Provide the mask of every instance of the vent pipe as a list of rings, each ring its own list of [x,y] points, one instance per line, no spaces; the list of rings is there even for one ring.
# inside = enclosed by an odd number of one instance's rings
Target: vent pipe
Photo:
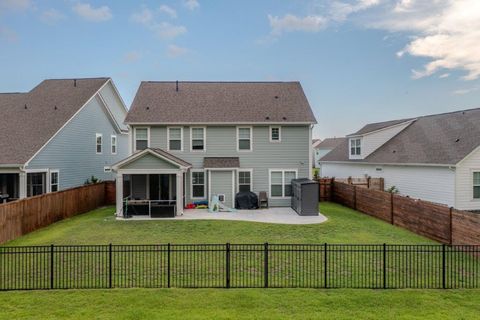
[[[179,90],[178,85],[178,79],[176,82],[176,92],[180,91]]]
[[[77,80],[75,78],[74,81],[74,87],[78,86],[75,84],[77,84]]]

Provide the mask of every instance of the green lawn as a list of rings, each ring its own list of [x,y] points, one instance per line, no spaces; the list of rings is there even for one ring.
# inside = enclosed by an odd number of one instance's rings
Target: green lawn
[[[328,217],[328,221],[322,224],[308,225],[285,225],[232,221],[198,220],[194,221],[176,220],[134,221],[116,221],[113,215],[114,207],[103,208],[56,223],[48,227],[29,234],[6,244],[14,246],[23,245],[68,244],[141,244],[176,243],[265,243],[320,243],[379,244],[383,243],[396,244],[430,244],[436,242],[384,222],[333,203],[321,203],[320,208],[321,212]]]
[[[318,290],[296,289],[247,289],[243,290],[181,289],[116,289],[112,290],[83,290],[16,292],[0,293],[0,319],[225,319],[433,319],[478,319],[480,312],[480,291],[398,290]]]

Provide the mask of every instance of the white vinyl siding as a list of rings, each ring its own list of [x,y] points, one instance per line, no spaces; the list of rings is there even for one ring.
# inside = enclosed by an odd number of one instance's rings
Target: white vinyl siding
[[[395,136],[412,123],[410,122],[403,123],[393,126],[387,128],[363,135],[361,143],[362,144],[361,157],[365,158],[384,144],[389,140]]]
[[[480,198],[475,198],[475,187],[477,183],[475,180],[475,173],[480,172],[480,148],[478,148],[456,165],[456,202],[455,207],[462,210],[480,210]]]

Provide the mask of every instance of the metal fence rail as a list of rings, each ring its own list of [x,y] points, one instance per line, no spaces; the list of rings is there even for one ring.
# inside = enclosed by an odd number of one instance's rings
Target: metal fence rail
[[[480,246],[468,245],[386,245],[300,244],[228,244],[215,244],[106,245],[0,247],[0,290],[149,287],[168,288],[173,287],[190,288],[339,288],[480,288]]]

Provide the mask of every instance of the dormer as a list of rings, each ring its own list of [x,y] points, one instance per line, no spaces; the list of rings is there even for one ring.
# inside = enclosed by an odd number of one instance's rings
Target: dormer
[[[399,120],[377,123],[368,124],[355,133],[348,136],[347,137],[349,141],[349,159],[352,160],[364,159],[411,124],[417,119],[405,119],[403,120]]]

